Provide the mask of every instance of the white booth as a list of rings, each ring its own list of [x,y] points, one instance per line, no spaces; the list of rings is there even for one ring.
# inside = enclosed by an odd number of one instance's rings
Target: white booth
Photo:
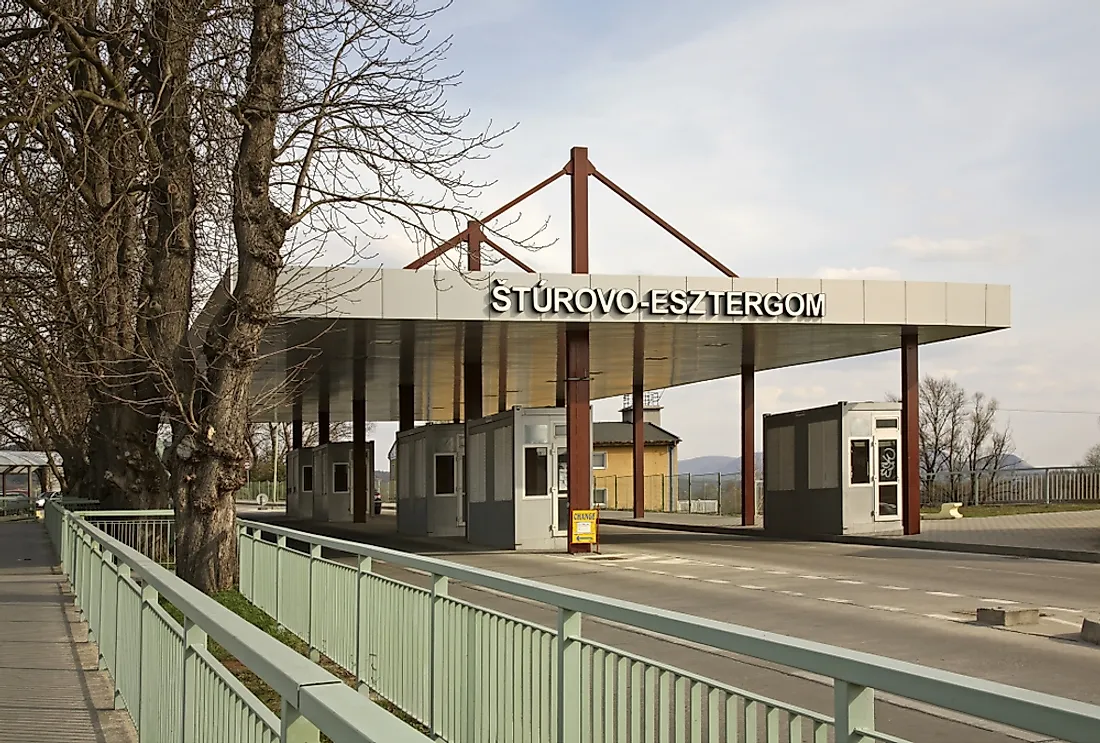
[[[457,537],[466,535],[465,499],[463,485],[463,459],[465,439],[465,424],[459,423],[427,425],[398,433],[391,458],[391,473],[396,465],[397,528],[399,533],[420,536]]]
[[[562,408],[515,408],[468,423],[466,450],[469,495],[466,535],[470,543],[483,546],[524,551],[566,550],[568,537],[569,500],[566,437],[566,410]],[[591,486],[583,501],[591,504]]]
[[[764,416],[763,482],[764,490],[764,531],[783,535],[900,534],[902,505],[901,403],[880,402],[840,403],[828,406]]]
[[[331,442],[319,446],[290,450],[287,454],[287,513],[290,518],[329,522],[353,522],[353,442]],[[373,442],[365,442],[368,475],[367,490],[367,508],[373,508],[373,491],[374,451]]]

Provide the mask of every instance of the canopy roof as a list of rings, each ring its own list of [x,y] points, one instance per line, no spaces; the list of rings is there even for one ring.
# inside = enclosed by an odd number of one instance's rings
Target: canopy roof
[[[264,336],[262,360],[253,381],[253,393],[266,409],[261,420],[290,420],[297,388],[305,419],[312,419],[326,395],[332,421],[350,420],[353,394],[353,359],[362,358],[368,421],[398,421],[398,385],[402,381],[401,338],[412,352],[411,374],[406,360],[405,381],[415,384],[415,418],[419,421],[449,421],[462,409],[462,375],[466,327],[477,326],[482,334],[483,411],[496,412],[502,373],[509,406],[554,406],[559,377],[558,350],[563,328],[573,323],[589,324],[591,341],[590,366],[592,400],[621,395],[632,391],[635,325],[644,325],[644,389],[654,390],[738,375],[742,365],[742,344],[750,327],[756,336],[755,368],[762,371],[899,349],[903,327],[915,328],[920,344],[940,342],[1010,327],[1010,287],[999,285],[924,282],[760,278],[621,276],[484,272],[466,274],[430,269],[299,268],[285,271],[276,322]],[[631,293],[642,298],[673,291],[696,292],[702,314],[656,314],[642,307],[628,313],[612,310],[535,312],[527,293],[525,310],[493,308],[492,291],[500,279],[505,292],[543,282],[546,289],[564,288],[583,310],[595,294],[577,295],[576,289]],[[733,313],[750,303],[753,295],[777,295],[770,303],[775,310],[786,295],[800,295],[795,310],[814,298],[824,303],[822,313]],[[196,340],[228,295],[229,274],[196,323]]]

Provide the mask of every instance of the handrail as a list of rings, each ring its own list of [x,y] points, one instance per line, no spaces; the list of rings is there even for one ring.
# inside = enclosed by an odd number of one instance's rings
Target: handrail
[[[966,714],[1073,743],[1096,743],[1100,723],[1100,706],[907,662],[617,599],[559,587],[438,559],[291,529],[260,522],[238,519],[238,526],[345,553],[362,556],[491,589],[558,608],[810,672]]]
[[[343,740],[365,743],[427,743],[428,738],[345,684],[338,678],[151,560],[71,512],[62,510],[61,517],[67,521],[75,522],[120,564],[128,566],[133,574],[166,598],[192,622],[269,685],[305,718],[320,722],[319,729],[338,729]],[[100,515],[92,511],[89,516]]]

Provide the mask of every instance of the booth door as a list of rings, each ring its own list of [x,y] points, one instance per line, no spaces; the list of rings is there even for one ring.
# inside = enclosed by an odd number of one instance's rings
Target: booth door
[[[901,519],[900,501],[901,497],[901,472],[899,416],[892,414],[887,416],[875,416],[874,421],[873,448],[875,503],[875,519],[883,521]]]
[[[555,510],[553,523],[555,532],[563,534],[568,532],[570,515],[569,510],[568,461],[567,443],[564,436],[559,435],[555,437],[554,456]],[[559,425],[559,429],[565,428]]]

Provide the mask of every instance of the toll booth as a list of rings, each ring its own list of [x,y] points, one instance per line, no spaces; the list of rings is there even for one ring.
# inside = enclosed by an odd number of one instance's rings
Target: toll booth
[[[287,451],[287,480],[286,484],[287,500],[287,514],[289,518],[300,520],[313,520],[314,473],[312,448],[300,448]]]
[[[326,522],[352,522],[354,517],[353,506],[353,446],[353,442],[332,442],[318,446],[288,451],[288,515],[293,518]],[[366,444],[367,494],[367,508],[372,509],[374,485],[374,442],[369,440]]]
[[[764,416],[763,482],[764,490],[763,530],[781,535],[900,534],[902,505],[901,404],[887,402],[838,403],[829,406]]]
[[[569,504],[565,408],[515,408],[468,423],[466,450],[468,473],[468,509],[466,534],[469,543],[489,547],[527,551],[566,550],[568,538]],[[591,485],[585,499],[586,507],[591,507]]]
[[[463,484],[465,425],[461,423],[427,425],[398,433],[391,458],[391,472],[396,472],[397,528],[399,533],[418,536],[458,537],[466,534],[465,498]]]

